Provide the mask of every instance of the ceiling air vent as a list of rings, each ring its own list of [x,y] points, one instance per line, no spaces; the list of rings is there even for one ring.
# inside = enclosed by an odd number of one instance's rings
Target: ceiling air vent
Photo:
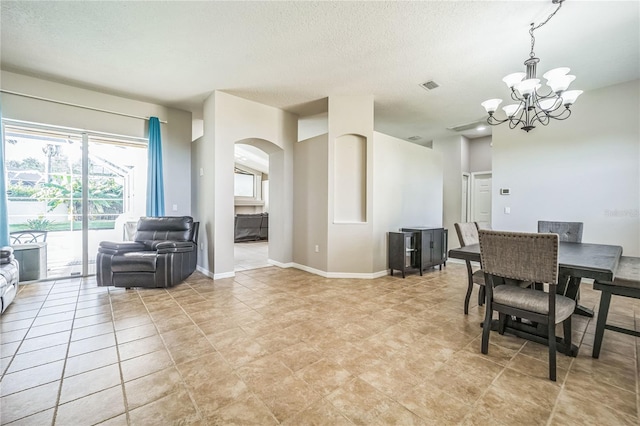
[[[435,82],[431,80],[424,83],[420,84],[420,88],[421,87],[426,90],[432,90],[439,87],[439,85]]]
[[[410,141],[416,141],[422,139],[422,137],[420,136],[413,136],[406,138]]]
[[[463,124],[456,126],[451,127],[447,127],[447,130],[450,130],[458,132],[469,130],[476,128],[481,125],[482,125],[486,124],[486,120],[482,119],[480,119],[480,120],[469,123]]]

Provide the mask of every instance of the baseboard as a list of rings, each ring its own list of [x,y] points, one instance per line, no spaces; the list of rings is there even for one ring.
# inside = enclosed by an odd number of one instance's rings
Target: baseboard
[[[296,264],[292,263],[293,262],[283,263],[272,259],[268,259],[267,262],[272,265],[282,268],[290,268],[295,267]]]
[[[327,272],[304,265],[293,262],[283,263],[272,259],[268,259],[269,264],[285,269],[288,268],[294,268],[327,278],[366,279],[374,279],[389,275],[388,270],[385,270],[372,273],[357,273],[335,272]],[[214,279],[219,279],[235,277],[235,272],[231,272],[216,274],[214,274],[210,271],[198,265],[196,269],[203,274]]]
[[[208,270],[198,265],[197,264],[196,269],[197,271],[205,275],[210,278],[214,279],[219,279],[235,277],[235,272],[229,272],[217,274],[215,274]]]
[[[205,275],[210,278],[214,278],[214,274],[210,271],[198,265],[197,264],[196,269],[197,271]]]
[[[231,271],[231,272],[220,273],[218,274],[214,274],[213,277],[214,280],[218,279],[231,278],[235,277],[235,271]]]
[[[357,273],[335,272],[328,272],[316,269],[308,266],[295,263],[291,263],[292,267],[317,275],[321,276],[325,278],[336,278],[359,279],[373,279],[381,277],[388,275],[388,270],[379,271],[374,273]]]

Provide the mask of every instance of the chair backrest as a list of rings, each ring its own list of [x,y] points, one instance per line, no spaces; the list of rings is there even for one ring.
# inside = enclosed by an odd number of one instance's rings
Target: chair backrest
[[[490,222],[474,222],[478,230],[484,229],[491,230],[492,228]]]
[[[174,241],[192,241],[194,236],[194,222],[192,217],[188,216],[176,217],[141,217],[138,222],[137,229],[134,240],[138,242],[167,240]]]
[[[559,238],[557,234],[547,233],[525,233],[487,230],[479,230],[479,238],[482,269],[488,274],[516,280],[543,283],[557,284],[558,270],[558,254]]]
[[[571,222],[549,221],[538,221],[538,233],[555,233],[559,235],[560,241],[565,242],[571,242],[578,243],[582,242],[583,226],[583,222]]]
[[[478,234],[478,230],[474,222],[466,222],[464,223],[456,223],[454,224],[460,245],[463,247],[474,244],[477,244],[479,241]]]
[[[22,231],[15,231],[10,233],[10,242],[12,245],[25,244],[29,244],[41,242],[46,242],[47,236],[48,231],[44,230],[26,230]]]
[[[199,228],[200,222],[194,222],[194,226],[193,227],[191,241],[197,245],[198,241]]]

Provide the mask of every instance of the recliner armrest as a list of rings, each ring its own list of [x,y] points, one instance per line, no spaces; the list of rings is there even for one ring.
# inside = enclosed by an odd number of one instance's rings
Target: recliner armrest
[[[0,264],[9,264],[13,261],[14,257],[13,252],[13,248],[9,246],[5,246],[0,248]]]
[[[112,254],[113,255],[126,253],[128,252],[143,251],[146,249],[144,244],[140,242],[120,242],[102,241],[99,246],[98,253]]]
[[[173,253],[190,252],[195,250],[196,246],[193,242],[189,241],[166,241],[155,244],[155,248],[159,254],[168,253]]]

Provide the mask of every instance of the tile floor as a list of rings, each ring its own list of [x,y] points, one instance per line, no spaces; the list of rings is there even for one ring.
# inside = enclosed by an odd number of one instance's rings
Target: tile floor
[[[243,271],[261,268],[271,266],[268,262],[268,241],[251,241],[249,242],[234,243],[235,271]]]
[[[464,265],[450,263],[443,271],[371,280],[327,279],[294,269],[266,268],[237,273],[235,279],[212,280],[198,273],[173,289],[128,290],[96,287],[95,280],[77,278],[22,286],[18,297],[1,318],[1,424],[55,425],[274,424],[378,425],[397,424],[559,425],[570,424],[613,425],[639,425],[639,339],[607,331],[600,360],[590,358],[595,321],[575,316],[573,340],[581,344],[578,358],[558,357],[558,382],[547,380],[546,347],[492,332],[489,355],[480,354],[480,322],[484,308],[473,305],[468,316],[461,313],[466,280]],[[640,330],[640,303],[614,297],[611,320]],[[582,304],[594,307],[600,295],[583,283]]]

